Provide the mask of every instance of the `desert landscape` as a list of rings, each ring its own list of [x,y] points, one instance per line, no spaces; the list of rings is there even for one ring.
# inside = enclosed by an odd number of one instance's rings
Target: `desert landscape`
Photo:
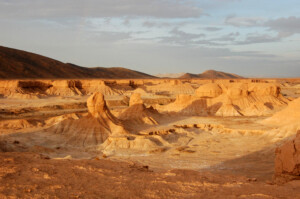
[[[46,1],[28,0],[16,1],[0,0],[0,199],[145,199],[300,199],[300,5],[298,0],[273,1],[237,0],[53,0]]]
[[[26,73],[36,66],[46,69],[53,65],[53,60],[48,58],[22,51],[2,47],[1,54],[2,79],[0,85],[0,198],[300,198],[300,79],[244,78],[240,76],[216,71],[208,71],[198,76],[184,75],[179,78],[159,78],[134,71],[129,72],[130,78],[122,78],[122,73],[128,69],[107,69],[116,76],[107,78],[87,76],[90,74],[104,76],[106,71],[100,73],[85,71],[79,71],[85,78],[69,71],[77,70],[78,66],[68,65],[66,73],[74,75],[64,79],[49,77],[47,71],[38,79]],[[18,71],[14,71],[4,62],[10,57],[12,63],[23,67],[20,73],[24,78],[18,78]],[[56,65],[50,71],[60,67],[61,62],[55,61]]]

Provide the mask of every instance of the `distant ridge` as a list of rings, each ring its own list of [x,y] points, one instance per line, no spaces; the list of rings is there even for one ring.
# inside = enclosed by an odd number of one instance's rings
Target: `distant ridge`
[[[200,74],[196,74],[186,73],[178,78],[187,79],[193,78],[210,79],[235,79],[242,78],[244,77],[235,74],[222,72],[223,71],[208,70]]]
[[[90,68],[83,67],[68,63],[63,63],[59,61],[43,56],[36,54],[24,51],[1,46],[0,47],[0,79],[42,79],[51,78],[55,79],[60,78],[68,79],[87,78],[121,79],[132,78],[155,78],[155,77],[144,73],[124,68],[119,67],[109,68],[100,67]]]
[[[185,74],[177,78],[185,79],[198,78],[200,78],[199,75],[190,73],[185,73]]]
[[[200,74],[186,73],[172,73],[160,74],[156,75],[156,77],[163,78],[168,78],[185,79],[196,79],[194,78],[201,79],[233,79],[244,78],[244,77],[234,74],[230,73],[226,73],[221,71],[209,70],[206,71]]]
[[[186,74],[187,73],[166,73],[162,74],[159,74],[155,75],[156,77],[163,78],[178,78]]]

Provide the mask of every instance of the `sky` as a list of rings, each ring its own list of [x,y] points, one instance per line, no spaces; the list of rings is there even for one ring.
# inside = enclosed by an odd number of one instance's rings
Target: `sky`
[[[178,73],[182,72],[199,73],[211,69],[234,73],[247,77],[300,77],[300,0],[294,0],[135,0],[0,0],[0,45],[36,53],[62,61],[88,67],[123,67],[151,74],[166,73]]]

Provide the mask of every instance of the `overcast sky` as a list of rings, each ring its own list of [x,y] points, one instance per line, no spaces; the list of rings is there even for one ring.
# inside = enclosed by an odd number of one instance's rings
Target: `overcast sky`
[[[0,0],[0,45],[24,50],[47,56],[64,62],[68,62],[87,67],[124,67],[152,74],[188,72],[193,73],[200,73],[208,69],[212,69],[235,73],[245,76],[268,77],[300,77],[300,0],[294,0],[136,0]]]

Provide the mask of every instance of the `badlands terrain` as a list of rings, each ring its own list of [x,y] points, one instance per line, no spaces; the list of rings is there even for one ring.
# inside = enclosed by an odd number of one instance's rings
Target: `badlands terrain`
[[[0,198],[300,198],[300,79],[249,79],[233,74],[209,70],[200,74],[183,73],[171,80],[172,74],[164,75],[160,78],[123,68],[86,68],[62,62],[31,53],[0,46]]]
[[[0,198],[189,198],[300,198],[300,133],[295,137],[300,126],[300,79],[113,79],[73,79],[66,80],[29,79],[25,80],[0,80]]]

